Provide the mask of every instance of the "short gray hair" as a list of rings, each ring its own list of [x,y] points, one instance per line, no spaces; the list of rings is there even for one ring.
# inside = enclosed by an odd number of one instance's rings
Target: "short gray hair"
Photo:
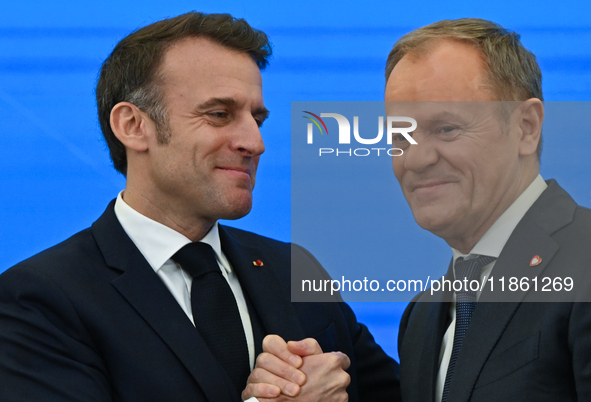
[[[471,44],[482,52],[484,62],[488,71],[488,79],[496,96],[502,101],[522,101],[532,98],[537,98],[543,101],[542,82],[542,74],[534,54],[527,50],[520,41],[520,35],[508,30],[493,22],[481,19],[471,18],[452,20],[443,20],[415,30],[405,35],[396,42],[388,57],[386,65],[385,76],[387,82],[396,64],[407,54],[411,52],[419,53],[427,51],[434,40],[445,39],[456,40]],[[542,139],[540,138],[537,151],[538,159],[541,157]]]

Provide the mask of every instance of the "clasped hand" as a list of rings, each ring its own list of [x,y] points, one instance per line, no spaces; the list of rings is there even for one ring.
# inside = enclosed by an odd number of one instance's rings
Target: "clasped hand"
[[[246,387],[242,393],[243,401],[255,396],[260,402],[269,401],[331,401],[340,402],[349,401],[346,389],[350,382],[350,375],[345,371],[350,365],[350,361],[347,355],[340,352],[324,353],[316,340],[309,338],[299,341],[291,341],[286,343],[282,338],[276,335],[268,335],[263,342],[263,352],[257,358],[255,367],[250,376]]]

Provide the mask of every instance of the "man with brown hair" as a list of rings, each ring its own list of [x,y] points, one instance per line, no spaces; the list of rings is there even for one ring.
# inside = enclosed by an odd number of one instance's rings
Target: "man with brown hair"
[[[326,278],[326,274],[310,254],[298,247],[218,224],[219,219],[238,219],[250,211],[258,161],[265,148],[259,129],[269,114],[263,102],[261,72],[271,51],[265,34],[226,14],[205,14],[192,12],[146,26],[123,39],[104,63],[96,90],[99,119],[115,168],[127,177],[125,188],[92,227],[4,272],[0,277],[0,401],[209,401],[238,401],[266,334],[278,334],[289,341],[315,337],[319,345],[296,361],[303,375],[293,379],[300,386],[296,400],[372,400],[395,397],[397,390],[396,365],[375,343],[365,327],[357,323],[353,313],[344,303],[290,303],[290,261],[299,260],[312,278]],[[278,397],[278,388],[269,393],[254,396]]]
[[[411,116],[418,121],[413,137],[419,145],[411,145],[402,136],[395,138],[393,146],[404,149],[404,155],[393,159],[394,172],[418,225],[445,240],[452,249],[453,257],[447,274],[441,283],[459,281],[494,282],[494,287],[452,289],[448,286],[442,291],[421,293],[407,307],[400,324],[399,345],[403,401],[574,401],[591,400],[591,310],[587,303],[576,303],[570,298],[563,303],[547,302],[557,296],[534,291],[534,278],[585,278],[591,256],[588,240],[591,236],[591,212],[578,205],[554,180],[544,182],[539,173],[542,125],[544,114],[540,71],[534,55],[525,49],[516,34],[488,21],[476,19],[461,19],[434,23],[407,34],[396,43],[387,60],[385,97],[388,114]],[[500,289],[500,278],[526,280],[532,286],[513,292]]]

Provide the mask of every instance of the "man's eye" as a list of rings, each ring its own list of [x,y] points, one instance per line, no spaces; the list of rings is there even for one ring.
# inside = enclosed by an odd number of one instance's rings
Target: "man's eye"
[[[262,126],[264,122],[264,120],[263,119],[259,119],[255,118],[255,120],[259,128],[262,127]]]
[[[440,131],[444,133],[449,133],[455,130],[456,128],[457,127],[449,126],[445,126],[441,128]]]
[[[408,140],[407,136],[406,136],[402,134],[393,134],[393,140],[397,142],[407,142]],[[414,132],[408,132],[407,135],[411,137],[413,137]]]
[[[410,143],[405,135],[401,134],[393,134],[392,139],[392,144],[397,148],[405,149],[410,146]],[[409,132],[408,135],[412,136],[414,132]]]
[[[227,112],[219,111],[215,111],[217,112],[213,112],[209,113],[209,115],[216,118],[223,119],[228,117],[228,113]]]

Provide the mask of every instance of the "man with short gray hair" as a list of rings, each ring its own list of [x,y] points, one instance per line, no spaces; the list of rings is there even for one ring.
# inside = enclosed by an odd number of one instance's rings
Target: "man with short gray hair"
[[[453,258],[446,276],[440,283],[444,290],[433,293],[429,290],[418,295],[407,307],[400,324],[399,345],[403,401],[576,401],[591,400],[591,309],[587,303],[547,301],[557,299],[533,289],[535,279],[576,277],[585,279],[591,259],[591,211],[579,206],[554,180],[544,181],[539,174],[542,124],[544,113],[540,71],[534,55],[522,46],[518,35],[488,21],[478,19],[442,20],[403,36],[394,46],[387,60],[385,97],[388,115],[408,115],[416,119],[418,127],[412,134],[418,145],[412,145],[401,136],[394,139],[394,147],[404,149],[404,155],[393,159],[393,169],[415,219],[420,226],[445,240],[452,249]],[[516,293],[500,291],[500,278],[526,278],[532,287]],[[446,283],[494,282],[495,287],[451,289]]]

